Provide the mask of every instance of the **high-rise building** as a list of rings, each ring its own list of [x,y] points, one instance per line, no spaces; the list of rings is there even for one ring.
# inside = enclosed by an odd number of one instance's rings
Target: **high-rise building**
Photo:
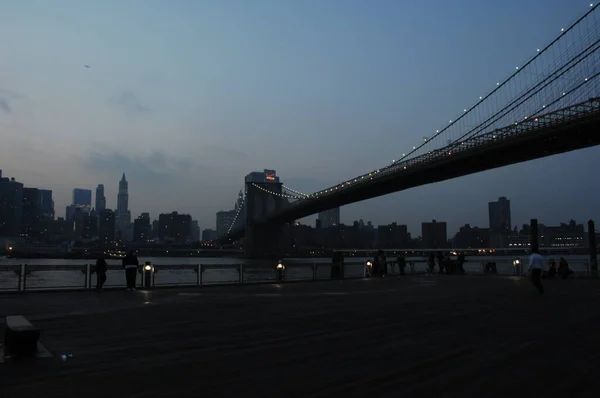
[[[134,234],[133,238],[134,242],[139,243],[146,243],[151,237],[151,230],[152,232],[150,217],[149,213],[143,213],[134,220]]]
[[[101,213],[99,214],[98,231],[99,238],[101,243],[105,245],[109,245],[113,243],[115,239],[115,223],[116,219],[114,210],[106,209]]]
[[[398,225],[396,222],[389,225],[382,225],[378,226],[377,230],[378,246],[381,248],[409,248],[411,241],[411,236],[407,229],[407,225]]]
[[[228,233],[230,228],[236,219],[237,210],[231,210],[229,211],[220,211],[216,213],[216,228],[218,236],[222,236]]]
[[[84,214],[83,217],[82,233],[81,235],[83,239],[91,239],[98,236],[99,218],[98,220],[97,214],[94,209],[88,214]]]
[[[96,189],[95,206],[96,213],[99,214],[103,212],[106,208],[106,200],[104,192],[104,186],[103,184],[99,184]]]
[[[21,236],[28,238],[37,238],[39,235],[42,218],[42,211],[40,190],[36,188],[23,188],[22,222],[21,229]]]
[[[489,212],[489,222],[490,244],[491,247],[501,248],[508,247],[509,236],[511,235],[511,220],[510,201],[505,197],[501,197],[495,202],[489,202],[488,206]]]
[[[88,189],[79,189],[77,188],[73,190],[73,197],[72,204],[78,206],[86,206],[91,208],[92,200],[92,191]]]
[[[197,242],[200,241],[200,230],[198,222],[198,220],[192,220],[190,227],[190,237],[193,242]]]
[[[44,219],[49,220],[54,220],[55,216],[54,203],[53,198],[53,194],[52,190],[39,190],[40,194],[41,206],[42,215]]]
[[[119,183],[119,188],[117,202],[117,208],[116,217],[117,229],[124,230],[128,227],[131,222],[131,216],[130,212],[128,208],[128,201],[129,197],[128,192],[128,183],[126,179],[124,172],[122,178]]]
[[[171,212],[173,213],[159,215],[159,238],[162,240],[168,240],[180,243],[186,243],[190,238],[190,234],[191,216],[188,214],[179,214],[176,212]]]
[[[340,224],[340,207],[335,208],[324,211],[318,213],[318,219],[321,220],[321,228],[329,228]]]
[[[432,222],[426,222],[422,223],[422,235],[423,247],[427,249],[440,248],[445,248],[447,245],[447,226],[446,222],[437,222],[436,220],[432,220]]]
[[[0,236],[11,237],[18,237],[21,231],[22,216],[23,196],[23,184],[15,181],[15,178],[2,178],[2,172],[0,169]]]
[[[489,226],[490,230],[495,231],[511,231],[511,220],[510,201],[505,197],[501,197],[495,202],[489,202],[488,206],[489,208]]]

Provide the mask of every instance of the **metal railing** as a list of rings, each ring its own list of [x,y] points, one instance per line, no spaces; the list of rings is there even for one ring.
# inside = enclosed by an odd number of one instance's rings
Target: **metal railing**
[[[300,263],[290,263],[278,270],[276,263],[261,264],[153,264],[149,279],[142,266],[138,271],[136,286],[140,288],[219,285],[256,284],[305,281],[323,281],[337,279],[355,279],[370,276],[370,268],[365,261],[349,261],[344,263],[341,269],[332,264],[312,262]],[[92,290],[96,288],[97,278],[92,264],[78,265],[32,265],[23,264],[0,266],[0,292],[54,291],[77,290]],[[463,266],[467,275],[492,275],[517,276],[526,273],[527,266],[515,267],[511,260],[467,260]],[[104,289],[125,288],[125,273],[122,267],[109,265]],[[406,275],[422,275],[428,272],[427,258],[407,260],[404,271]],[[575,276],[590,276],[591,272],[589,260],[572,260],[568,262]],[[399,266],[393,261],[388,261],[386,266],[388,275],[400,275]],[[439,272],[437,261],[433,272]]]

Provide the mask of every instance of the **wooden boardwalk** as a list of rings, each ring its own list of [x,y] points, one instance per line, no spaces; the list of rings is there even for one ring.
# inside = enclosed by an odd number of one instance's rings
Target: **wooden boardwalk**
[[[29,397],[252,397],[575,397],[597,397],[600,356],[597,333],[600,328],[600,280],[549,281],[546,295],[540,297],[528,281],[516,278],[435,276],[255,286],[168,289],[151,292],[43,293],[20,295],[0,295],[0,316],[23,314],[42,330],[41,342],[52,355],[48,358],[0,363],[0,396],[4,398]],[[60,360],[60,353],[72,353],[74,357],[65,363]]]

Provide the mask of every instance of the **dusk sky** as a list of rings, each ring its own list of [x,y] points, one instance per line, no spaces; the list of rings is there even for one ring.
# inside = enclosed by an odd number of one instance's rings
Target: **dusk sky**
[[[54,190],[57,215],[62,217],[75,187],[94,189],[99,182],[105,185],[108,207],[116,208],[117,186],[123,172],[128,176],[132,215],[177,211],[192,214],[202,229],[215,227],[215,212],[231,208],[248,172],[275,168],[285,185],[307,194],[388,164],[454,116],[529,58],[590,8],[587,0],[424,1],[410,0],[126,0],[68,1],[0,0],[0,170],[28,186]],[[421,235],[420,222],[435,219],[449,222],[449,236],[462,224],[488,226],[487,203],[505,195],[511,200],[513,224],[521,224],[535,217],[545,224],[593,219],[600,223],[598,165],[600,148],[592,148],[413,189],[341,208],[342,223],[361,218],[377,224],[396,222],[407,224],[413,236]]]

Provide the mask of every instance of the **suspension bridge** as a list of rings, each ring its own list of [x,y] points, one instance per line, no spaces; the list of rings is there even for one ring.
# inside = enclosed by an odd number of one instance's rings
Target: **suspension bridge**
[[[329,209],[415,187],[526,161],[593,146],[600,145],[600,56],[600,12],[597,5],[591,4],[589,10],[570,26],[563,28],[549,44],[534,50],[531,58],[522,65],[517,65],[507,78],[497,81],[490,90],[474,100],[473,104],[432,132],[417,145],[398,156],[398,160],[377,169],[314,193],[302,193],[275,181],[255,182],[246,180],[244,201],[227,233],[217,239],[217,243],[232,242],[246,236],[246,253],[265,253],[270,245],[277,251],[277,226]]]

